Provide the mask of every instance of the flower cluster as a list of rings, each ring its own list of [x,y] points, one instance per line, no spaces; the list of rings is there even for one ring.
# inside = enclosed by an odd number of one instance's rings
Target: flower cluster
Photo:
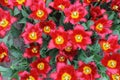
[[[0,67],[0,80],[5,80],[6,74],[8,79],[15,80],[45,80],[49,79],[56,80],[94,80],[98,79],[103,80],[101,79],[110,80],[120,80],[120,42],[119,44],[120,38],[120,30],[119,26],[120,22],[120,0],[0,0],[0,64],[4,65]],[[8,71],[11,75],[7,75]],[[8,64],[5,63],[10,63]]]

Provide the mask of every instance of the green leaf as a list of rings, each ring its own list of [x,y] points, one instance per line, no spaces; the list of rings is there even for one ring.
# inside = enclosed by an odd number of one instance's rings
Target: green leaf
[[[10,76],[11,77],[13,73],[12,69],[8,68],[10,69],[8,69],[4,72],[1,72],[3,77],[9,78],[10,80]]]
[[[29,15],[26,11],[22,9],[22,12],[21,10],[23,17],[28,17]]]
[[[4,72],[8,70],[10,68],[6,68],[2,66],[0,66],[0,72]]]
[[[67,58],[67,64],[70,65],[71,65],[70,59],[69,61]]]
[[[91,20],[88,20],[86,24],[88,27],[89,30],[90,26],[94,24],[95,23]]]
[[[16,28],[13,26],[11,27],[11,31],[10,31],[12,35],[14,38],[19,37],[19,36],[21,32],[21,31]]]
[[[85,23],[82,23],[83,27],[84,25],[85,30],[87,30],[91,28],[89,27],[95,23],[91,20],[89,20]]]
[[[99,63],[98,62],[97,66],[99,70],[103,73],[106,71],[106,68],[102,65]]]
[[[108,18],[111,20],[113,20],[115,15],[115,12],[113,11],[109,11],[106,13],[110,16]]]
[[[10,52],[12,55],[13,56],[16,58],[18,58],[22,56],[22,51],[20,49],[16,49],[16,48],[12,46],[9,50],[10,50]]]
[[[80,50],[78,52],[78,60],[80,60],[85,61],[87,57],[84,51]]]
[[[11,69],[12,68],[14,70],[19,70],[17,71],[25,70],[29,67],[28,64],[27,60],[21,57],[19,58],[15,59],[17,60],[12,61]]]
[[[9,32],[4,38],[0,38],[0,42],[4,42],[6,44],[8,42]]]
[[[118,37],[120,41],[120,37],[119,34],[120,36],[120,31],[116,29],[116,30],[113,31],[113,34],[118,35]]]
[[[49,6],[49,3],[53,1],[51,0],[46,0],[46,6]]]
[[[14,16],[18,15],[20,12],[16,6],[14,9]]]
[[[13,42],[13,38],[9,38],[9,40],[7,42],[8,47],[11,47],[14,43]]]
[[[26,18],[23,18],[19,20],[18,23],[22,24],[26,24],[27,20]]]
[[[85,29],[86,31],[88,29],[88,25],[87,27],[86,23],[82,23],[82,25]]]
[[[5,77],[9,79],[6,80],[10,79],[10,77],[13,73],[12,69],[1,66],[0,67],[0,72],[4,78]]]
[[[61,25],[65,24],[64,23],[63,24],[65,17],[63,12],[59,12],[61,13],[60,21],[59,19],[59,24]]]
[[[85,59],[85,62],[88,63],[95,60],[93,60],[94,56],[94,55],[91,56]]]

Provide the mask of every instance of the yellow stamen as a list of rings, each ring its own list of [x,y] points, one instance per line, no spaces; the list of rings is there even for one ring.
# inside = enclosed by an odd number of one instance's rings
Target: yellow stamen
[[[107,66],[111,68],[115,68],[117,65],[117,61],[113,60],[109,60]]]
[[[50,33],[51,30],[49,26],[45,26],[44,29],[45,34],[46,33]]]
[[[100,22],[96,27],[97,30],[102,31],[103,30],[103,26]]]
[[[89,0],[86,1],[89,3],[91,3],[91,1]]]
[[[33,53],[38,53],[38,49],[34,47],[32,50]]]
[[[64,38],[61,36],[57,36],[55,39],[55,43],[58,44],[63,44],[64,42]]]
[[[62,5],[60,5],[57,7],[63,10],[65,9],[65,6],[61,4]]]
[[[36,79],[32,76],[30,76],[25,80],[34,80]]]
[[[104,42],[103,45],[103,50],[105,50],[105,51],[109,49],[110,49],[110,44],[108,42]]]
[[[16,0],[19,5],[20,3],[20,5],[24,3],[26,1],[24,0]]]
[[[65,57],[63,56],[59,56],[58,58],[59,62],[64,62],[65,61]]]
[[[66,73],[65,72],[62,76],[62,80],[71,80],[72,76],[70,74]]]
[[[115,5],[111,8],[114,10],[118,10],[119,6]]]
[[[37,38],[37,33],[36,32],[32,32],[29,34],[29,38],[33,40],[36,40]]]
[[[0,59],[2,59],[6,56],[7,56],[6,52],[4,52],[0,54]]]
[[[38,69],[40,70],[44,70],[44,68],[45,64],[42,62],[40,62],[37,66]]]
[[[71,13],[71,18],[75,19],[79,18],[79,12],[78,11],[74,11],[72,12]]]
[[[38,18],[39,16],[41,19],[44,15],[44,11],[42,10],[38,10],[36,14]]]
[[[67,46],[65,49],[65,51],[70,52],[71,52],[72,48],[71,46]]]
[[[113,74],[112,77],[113,80],[120,80],[120,74],[116,73],[118,74]]]
[[[92,70],[90,67],[86,66],[83,68],[83,73],[87,75],[90,74],[91,74]]]
[[[9,23],[6,19],[2,19],[2,21],[0,21],[0,25],[2,28],[6,28]]]
[[[82,42],[83,38],[82,35],[78,34],[79,35],[75,35],[75,38],[76,42]]]
[[[8,0],[4,0],[5,3],[8,3]]]

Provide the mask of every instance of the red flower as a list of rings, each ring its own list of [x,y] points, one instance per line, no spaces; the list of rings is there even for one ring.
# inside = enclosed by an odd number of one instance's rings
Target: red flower
[[[0,80],[3,80],[1,73],[0,74]]]
[[[67,57],[63,54],[61,54],[61,52],[56,56],[57,62],[58,64],[59,62],[62,63],[67,63]]]
[[[6,34],[10,29],[13,22],[15,22],[16,19],[10,15],[11,14],[7,11],[4,11],[1,7],[0,10],[0,37],[4,37]]]
[[[8,6],[9,1],[7,0],[0,0],[0,4],[4,6]]]
[[[40,27],[44,33],[49,34],[55,30],[56,25],[53,20],[49,20],[51,21],[41,21],[40,23]]]
[[[36,69],[40,75],[44,78],[45,78],[47,73],[50,71],[50,67],[49,63],[50,61],[50,57],[45,57],[47,58],[39,58],[35,61],[30,64],[31,68]]]
[[[46,20],[48,16],[51,11],[49,8],[46,8],[45,3],[42,1],[38,4],[34,3],[36,4],[30,6],[30,8],[32,12],[30,15],[31,18],[39,20]]]
[[[108,20],[108,18],[106,14],[105,16],[95,21],[94,25],[90,27],[92,28],[91,29],[95,30],[101,38],[105,38],[106,35],[112,33],[112,31],[110,29],[112,25],[112,20]]]
[[[46,0],[33,0],[32,5],[38,4],[42,2],[44,2],[45,4]]]
[[[57,65],[57,69],[56,72],[51,73],[50,77],[54,79],[55,80],[78,80],[77,76],[77,72],[75,71],[74,67],[70,65],[65,65],[64,63],[60,63]]]
[[[118,0],[113,0],[111,4],[112,11],[113,10],[120,12],[120,1]]]
[[[73,31],[69,31],[70,35],[71,41],[75,49],[80,48],[84,49],[85,50],[87,45],[90,44],[91,44],[91,40],[90,37],[92,34],[92,32],[90,31],[85,31],[83,26],[79,25],[77,25],[75,26]]]
[[[110,80],[120,80],[120,69],[118,72],[114,73],[107,73],[110,78]]]
[[[78,50],[74,49],[73,45],[69,43],[69,45],[65,47],[65,48],[62,53],[70,60],[72,61],[74,57],[77,53],[77,51]]]
[[[7,46],[2,42],[0,42],[0,62],[8,62],[9,61],[8,50]]]
[[[77,1],[77,2],[72,5],[68,8],[67,7],[64,11],[66,18],[64,22],[67,23],[65,22],[69,22],[73,24],[76,24],[80,21],[86,21],[86,19],[84,18],[87,14],[87,11],[84,6]]]
[[[20,80],[39,80],[39,76],[36,70],[35,69],[31,69],[30,73],[26,71],[23,71],[19,72]]]
[[[105,10],[100,8],[100,6],[95,7],[91,6],[90,11],[90,15],[91,13],[92,20],[96,20],[98,18],[103,16],[103,15],[106,11]]]
[[[31,5],[32,4],[32,0],[10,0],[9,3],[10,7],[13,9],[15,6],[19,8],[18,9],[22,10],[21,9],[22,5],[27,6],[27,7]]]
[[[84,3],[88,5],[92,3],[92,2],[96,2],[96,0],[84,0]]]
[[[50,34],[52,38],[49,43],[48,47],[49,49],[56,48],[62,50],[67,46],[68,42],[68,35],[66,31],[64,31],[63,27],[59,27],[59,28],[60,29],[56,30]]]
[[[78,72],[80,72],[82,74],[79,76],[80,80],[96,80],[96,78],[100,78],[100,76],[97,71],[97,68],[94,62],[91,62],[87,64],[82,62],[83,61],[79,61],[79,65]]]
[[[116,35],[110,35],[108,38],[108,40],[102,40],[99,42],[102,49],[105,53],[113,53],[117,52],[120,48],[120,45],[118,43],[118,36]]]
[[[25,30],[22,34],[22,36],[25,42],[25,44],[33,43],[34,42],[38,42],[40,45],[42,42],[42,40],[41,35],[42,35],[41,31],[39,27],[39,24],[33,25],[29,23],[27,23],[26,26]]]
[[[70,5],[70,1],[68,0],[54,0],[54,2],[51,2],[49,5],[57,10],[61,10],[64,11],[64,9],[69,7]]]
[[[31,58],[35,56],[36,57],[40,57],[40,45],[38,44],[31,43],[28,49],[27,47],[23,55],[23,57],[27,58]]]
[[[108,72],[115,73],[120,69],[120,61],[119,57],[120,59],[120,54],[115,53],[111,55],[105,55],[101,61],[104,66],[106,67]]]

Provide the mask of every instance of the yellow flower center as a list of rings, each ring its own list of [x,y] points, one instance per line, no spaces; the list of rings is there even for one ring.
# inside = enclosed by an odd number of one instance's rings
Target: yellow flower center
[[[24,0],[16,0],[19,5],[20,3],[20,5],[24,3],[26,1]]]
[[[65,72],[62,76],[62,80],[71,80],[72,76],[70,74],[66,73]]]
[[[108,42],[104,42],[103,45],[103,50],[107,50],[110,49],[110,44]]]
[[[44,11],[42,10],[38,10],[36,14],[37,16],[41,18],[42,17],[44,16]]]
[[[120,80],[120,76],[117,72],[117,74],[113,74],[112,77],[113,80]]]
[[[90,67],[86,66],[83,68],[83,73],[87,75],[90,74],[91,74],[92,70]]]
[[[2,59],[6,56],[7,56],[6,52],[4,52],[0,54],[0,59]]]
[[[45,26],[44,29],[45,34],[46,33],[50,33],[51,30],[49,26]]]
[[[3,28],[8,27],[6,26],[10,23],[5,19],[2,19],[2,21],[0,21],[0,26]]]
[[[107,66],[111,68],[115,68],[117,66],[117,62],[114,60],[109,60],[107,64]]]
[[[40,70],[44,70],[44,66],[45,66],[43,62],[40,62],[37,66],[38,69]]]
[[[118,10],[119,6],[115,5],[111,8],[114,10]]]
[[[91,3],[91,1],[89,0],[86,1],[89,3]]]
[[[73,11],[71,14],[71,18],[75,19],[79,18],[79,12],[77,11]]]
[[[65,61],[65,57],[63,56],[59,56],[58,58],[59,62],[64,62]]]
[[[63,10],[65,9],[65,6],[61,4],[62,5],[60,5],[57,7]]]
[[[5,3],[8,3],[8,0],[4,0]]]
[[[32,32],[29,34],[29,38],[33,40],[36,40],[37,38],[37,33],[36,32]]]
[[[97,0],[97,2],[100,2],[102,0]]]
[[[45,2],[46,2],[46,0],[42,0]]]
[[[103,30],[103,26],[100,22],[96,27],[97,30],[102,31]]]
[[[37,48],[33,48],[32,51],[34,53],[38,53],[38,52]]]
[[[30,76],[25,80],[34,80],[36,79],[32,76]]]
[[[65,51],[70,52],[71,52],[72,48],[71,46],[67,46],[65,49]]]
[[[79,35],[75,35],[75,38],[76,42],[82,42],[83,38],[82,35],[78,34]]]
[[[63,44],[64,42],[64,38],[61,36],[57,36],[55,39],[55,43],[58,44]]]

